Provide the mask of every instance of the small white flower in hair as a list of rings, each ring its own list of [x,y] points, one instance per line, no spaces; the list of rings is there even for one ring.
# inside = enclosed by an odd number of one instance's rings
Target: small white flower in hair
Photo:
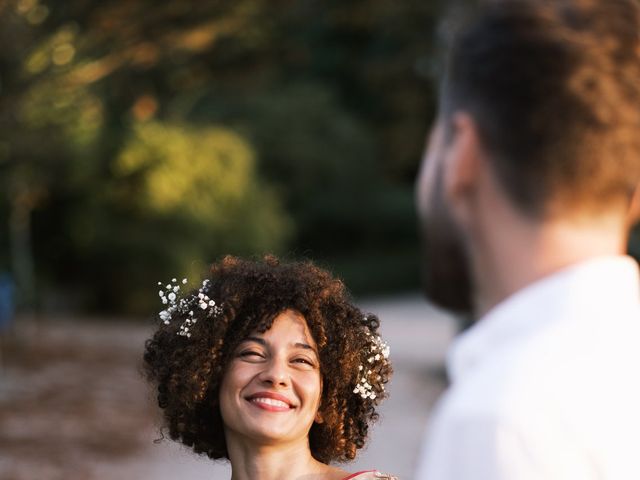
[[[368,368],[366,370],[363,365],[359,365],[358,370],[360,372],[357,383],[352,392],[358,394],[364,399],[376,400],[381,397],[380,393],[385,391],[385,387],[382,381],[383,377],[380,373],[382,369],[388,366],[389,347],[382,339],[379,335],[370,333],[369,327],[365,326],[365,334],[369,345],[363,353]]]
[[[204,289],[209,285],[210,281],[206,278],[202,283],[202,285],[197,294],[193,294],[183,298],[177,298],[181,288],[178,282],[177,278],[173,278],[170,284],[166,285],[165,289],[158,291],[162,304],[169,306],[160,312],[159,316],[162,322],[166,325],[170,325],[171,321],[175,314],[187,317],[180,326],[177,334],[189,338],[191,337],[191,326],[196,324],[197,320],[194,316],[194,308],[196,305],[203,310],[209,310],[206,317],[214,317],[223,313],[223,309],[205,293]],[[188,282],[187,278],[183,278],[181,282],[185,286]],[[158,282],[158,286],[162,286],[162,282]]]

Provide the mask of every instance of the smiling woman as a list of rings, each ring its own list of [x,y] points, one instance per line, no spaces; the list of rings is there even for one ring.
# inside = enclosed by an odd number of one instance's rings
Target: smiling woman
[[[162,409],[170,437],[213,459],[229,459],[234,479],[293,479],[298,478],[340,480],[348,478],[392,478],[374,471],[351,474],[329,462],[351,460],[365,443],[369,425],[377,419],[376,405],[386,397],[385,385],[391,374],[387,347],[377,333],[379,323],[377,317],[365,314],[352,304],[343,283],[309,262],[283,263],[271,255],[258,262],[227,257],[213,267],[199,289],[180,298],[181,285],[175,278],[158,292],[166,308],[160,314],[161,326],[147,343],[144,359],[148,378],[157,388],[159,405]]]
[[[293,310],[286,310],[275,318],[270,329],[264,333],[249,337],[240,344],[228,367],[221,384],[220,405],[228,447],[242,442],[240,437],[250,437],[258,441],[274,441],[282,443],[294,443],[298,439],[306,439],[313,422],[322,422],[321,415],[318,411],[321,397],[321,377],[315,345],[303,317]]]

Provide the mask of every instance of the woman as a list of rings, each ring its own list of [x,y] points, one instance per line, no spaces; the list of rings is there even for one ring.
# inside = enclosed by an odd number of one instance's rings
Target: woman
[[[160,312],[161,326],[147,343],[144,357],[147,376],[157,387],[159,405],[163,410],[170,437],[213,459],[229,459],[233,480],[290,479],[344,480],[348,479],[391,478],[376,471],[350,473],[329,463],[354,459],[358,449],[364,446],[370,424],[377,419],[376,406],[386,396],[385,387],[391,373],[387,347],[377,334],[379,322],[375,316],[365,315],[349,301],[344,284],[311,263],[281,263],[273,256],[256,262],[227,257],[212,267],[210,276],[198,290],[184,297],[180,296],[181,285],[175,279],[160,290],[160,297],[166,308]]]

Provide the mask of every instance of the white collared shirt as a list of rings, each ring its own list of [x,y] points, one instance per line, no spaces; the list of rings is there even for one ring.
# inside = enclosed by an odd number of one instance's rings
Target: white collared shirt
[[[420,480],[640,480],[640,286],[638,264],[630,257],[601,257],[575,265],[528,286],[505,300],[455,341],[446,364],[453,383],[439,403],[431,423],[416,476]]]

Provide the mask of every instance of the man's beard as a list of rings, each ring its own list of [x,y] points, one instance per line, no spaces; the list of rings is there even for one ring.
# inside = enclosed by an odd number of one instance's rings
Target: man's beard
[[[422,275],[425,294],[432,302],[440,307],[462,314],[471,315],[473,308],[473,295],[470,263],[461,233],[454,223],[448,207],[444,202],[442,188],[442,177],[439,176],[437,183],[431,193],[430,201],[427,210],[421,219],[422,248],[423,252]]]

